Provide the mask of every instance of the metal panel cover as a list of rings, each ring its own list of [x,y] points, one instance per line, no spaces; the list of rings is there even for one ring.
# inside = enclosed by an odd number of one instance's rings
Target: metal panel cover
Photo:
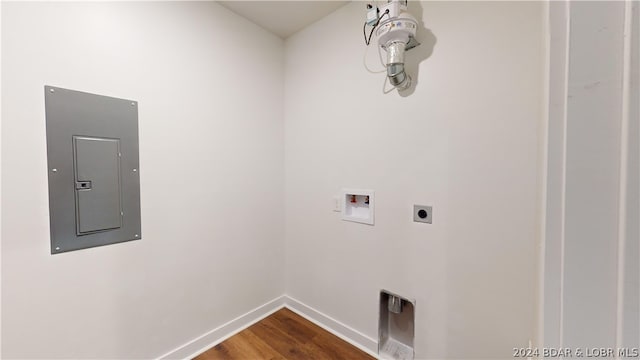
[[[76,183],[76,212],[77,234],[80,235],[98,231],[121,228],[121,206],[119,148],[119,140],[74,136],[75,179]]]
[[[53,87],[45,85],[45,103],[47,130],[47,140],[51,249],[52,254],[132,240],[141,239],[139,180],[138,127],[137,102]]]

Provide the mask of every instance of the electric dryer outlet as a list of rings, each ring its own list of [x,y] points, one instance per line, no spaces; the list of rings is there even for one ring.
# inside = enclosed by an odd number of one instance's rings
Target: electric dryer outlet
[[[413,214],[413,221],[416,222],[421,222],[425,223],[432,224],[432,206],[418,205],[414,205]]]

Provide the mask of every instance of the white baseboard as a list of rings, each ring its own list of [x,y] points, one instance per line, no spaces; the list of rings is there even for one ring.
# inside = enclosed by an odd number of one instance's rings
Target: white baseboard
[[[326,330],[351,344],[377,359],[378,344],[377,341],[368,336],[329,316],[291,297],[285,295],[285,306],[296,313]]]
[[[286,296],[283,295],[264,304],[224,324],[194,339],[159,357],[158,360],[181,359],[191,359],[212,347],[270,315],[280,309],[284,307]]]
[[[335,335],[377,359],[377,341],[358,331],[293,298],[286,295],[282,295],[192,340],[161,356],[156,360],[183,359],[191,359],[270,315],[280,309],[286,307],[315,324]]]

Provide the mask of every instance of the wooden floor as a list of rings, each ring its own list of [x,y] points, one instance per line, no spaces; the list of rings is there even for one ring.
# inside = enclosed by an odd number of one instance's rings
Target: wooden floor
[[[370,360],[374,358],[332,334],[285,308],[280,310],[210,349],[195,358],[195,360],[233,359],[244,360],[280,359],[329,359]]]

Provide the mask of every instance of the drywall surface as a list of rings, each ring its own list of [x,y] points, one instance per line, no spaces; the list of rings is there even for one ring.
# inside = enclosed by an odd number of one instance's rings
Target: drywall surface
[[[566,146],[566,187],[564,285],[564,344],[570,347],[598,346],[615,347],[618,209],[621,98],[622,76],[622,25],[624,5],[621,1],[615,4],[577,2],[571,5],[571,19]]]
[[[525,347],[535,332],[536,242],[538,238],[538,169],[542,119],[543,73],[543,3],[534,2],[410,2],[410,11],[424,22],[417,36],[422,45],[406,54],[409,72],[418,85],[403,97],[396,92],[381,94],[385,74],[372,74],[363,69],[363,35],[353,24],[361,24],[364,15],[362,3],[353,2],[286,40],[285,121],[285,216],[287,294],[377,340],[378,295],[381,288],[416,300],[416,359],[512,359],[514,347]],[[342,221],[338,212],[332,212],[332,196],[340,194],[341,188],[375,189],[376,209],[374,226]],[[413,204],[433,205],[433,225],[412,222]],[[374,47],[366,57],[370,68],[381,69]]]
[[[284,293],[283,268],[283,41],[212,2],[2,3],[2,358],[155,358]],[[50,256],[49,244],[44,97],[45,84],[139,101],[142,240]]]
[[[549,152],[545,280],[545,347],[564,347],[581,351],[583,356],[594,355],[593,349],[611,349],[615,355],[624,355],[625,349],[637,349],[639,338],[639,296],[640,282],[638,266],[639,230],[639,118],[638,11],[638,2],[572,2],[552,5],[551,17],[557,21],[552,26],[551,67],[552,71],[551,104],[549,120]]]
[[[626,198],[624,245],[623,274],[623,294],[621,318],[622,322],[621,327],[622,334],[619,334],[619,345],[624,348],[640,348],[640,3],[636,1],[631,4],[631,14],[626,17],[631,20],[628,58],[629,64],[629,74],[628,101],[622,105],[628,107],[628,122],[627,133],[622,135],[627,137],[627,152],[626,173],[627,179],[625,192],[621,194]],[[625,11],[629,10],[628,6]]]
[[[544,278],[543,286],[544,304],[542,313],[544,325],[543,338],[538,341],[543,342],[545,347],[557,349],[561,348],[562,298],[561,300],[564,237],[565,151],[565,141],[567,94],[567,74],[569,35],[569,2],[549,2],[549,17],[549,99],[548,120],[546,186]]]

